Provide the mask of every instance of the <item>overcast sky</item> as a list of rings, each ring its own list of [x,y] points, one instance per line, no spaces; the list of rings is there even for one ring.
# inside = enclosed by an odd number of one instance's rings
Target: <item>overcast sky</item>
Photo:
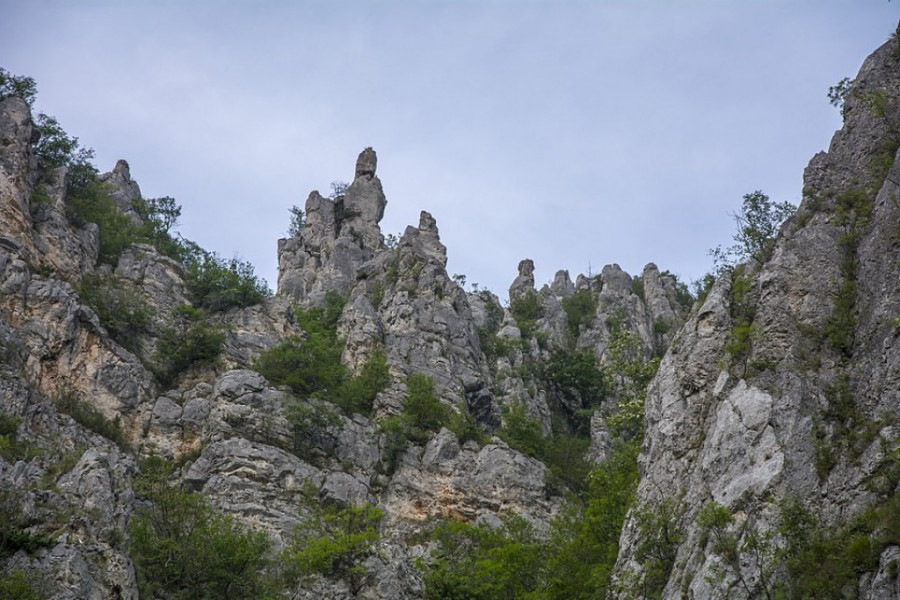
[[[900,17],[900,2],[884,0],[682,1],[305,1],[84,1],[0,0],[0,67],[37,79],[39,94],[35,108],[57,117],[64,128],[96,151],[96,165],[105,172],[125,157],[145,197],[174,196],[183,206],[180,233],[223,256],[249,260],[274,289],[277,277],[276,240],[287,232],[290,205],[303,205],[311,189],[329,193],[332,180],[351,181],[357,155],[365,146],[375,147],[388,204],[381,231],[400,234],[425,209],[434,215],[449,255],[448,269],[505,296],[520,258],[534,259],[538,284],[549,281],[558,268],[585,274],[613,262],[635,275],[650,261],[691,281],[710,269],[709,247],[729,243],[733,227],[729,213],[739,208],[742,195],[760,188],[777,201],[799,202],[803,167],[840,125],[839,112],[826,101],[828,86],[856,73],[864,58],[890,37]]]

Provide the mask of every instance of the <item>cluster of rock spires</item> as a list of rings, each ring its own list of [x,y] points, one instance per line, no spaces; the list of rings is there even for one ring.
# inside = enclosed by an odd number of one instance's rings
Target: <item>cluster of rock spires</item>
[[[307,597],[424,598],[423,584],[414,563],[428,551],[418,537],[429,519],[444,517],[484,523],[508,511],[546,525],[565,502],[560,492],[547,485],[546,466],[494,437],[486,444],[459,441],[447,428],[405,451],[393,473],[382,469],[385,449],[376,422],[401,411],[408,374],[429,375],[443,403],[471,416],[489,434],[502,424],[505,408],[521,406],[549,432],[553,395],[518,369],[526,359],[545,360],[552,349],[569,343],[604,360],[614,327],[636,336],[647,355],[665,353],[649,390],[637,507],[649,510],[668,499],[679,502],[679,538],[662,598],[764,598],[765,587],[750,564],[741,579],[725,576],[696,519],[702,506],[716,501],[757,531],[775,530],[779,500],[802,497],[828,524],[842,524],[878,499],[868,484],[897,450],[899,428],[881,415],[897,411],[900,394],[899,289],[900,164],[892,153],[888,175],[877,181],[869,165],[898,131],[900,83],[896,40],[867,59],[844,106],[845,126],[807,168],[803,202],[796,216],[783,227],[769,259],[742,270],[751,291],[736,299],[732,277],[720,277],[701,306],[682,306],[674,278],[647,264],[638,282],[614,264],[592,278],[559,271],[550,284],[535,290],[533,262],[523,259],[509,291],[510,302],[537,298],[536,334],[506,355],[486,357],[478,331],[487,327],[504,340],[522,339],[521,325],[491,292],[467,292],[446,273],[447,251],[429,212],[389,248],[378,226],[387,205],[371,148],[360,153],[351,185],[333,199],[312,191],[305,204],[306,224],[297,236],[278,241],[278,293],[259,304],[221,315],[229,331],[219,363],[190,373],[173,389],[163,389],[148,368],[161,328],[177,306],[188,303],[184,267],[148,245],[132,245],[113,267],[98,264],[99,230],[91,222],[77,227],[66,217],[65,168],[53,174],[46,203],[35,203],[34,127],[27,104],[16,96],[0,100],[0,391],[3,411],[22,420],[18,435],[39,451],[12,464],[0,457],[0,489],[18,491],[16,499],[33,528],[53,535],[53,545],[32,556],[20,551],[3,565],[47,572],[59,599],[138,599],[134,568],[120,537],[137,505],[132,485],[138,457],[157,454],[184,461],[178,476],[184,488],[201,492],[220,510],[284,543],[293,526],[303,519],[310,484],[321,498],[344,504],[372,503],[386,511],[378,553],[365,560],[371,577],[353,593],[345,582],[322,579],[303,592]],[[260,353],[292,335],[303,335],[291,307],[323,306],[330,291],[347,298],[338,327],[345,344],[342,360],[351,370],[383,351],[392,381],[376,400],[372,418],[341,416],[312,461],[289,451],[293,429],[284,412],[290,394],[248,368]],[[154,306],[153,323],[134,353],[117,344],[76,290],[79,280],[93,273],[116,281]],[[861,453],[839,452],[825,472],[817,461],[817,443],[838,435],[827,421],[829,388],[843,381],[861,418],[880,427]],[[830,331],[846,261],[856,263],[851,343],[838,348],[814,332]],[[900,598],[900,584],[889,566],[900,558],[900,546],[887,547],[876,570],[860,575],[856,598]],[[120,446],[82,426],[58,409],[69,398],[88,403],[122,428],[129,444]],[[849,258],[841,237],[849,233],[842,198],[857,188],[873,188],[874,204]],[[623,528],[616,577],[624,586],[642,571],[640,526],[633,517]],[[127,215],[140,191],[122,160],[104,178],[114,201]],[[739,303],[752,305],[752,345],[740,355],[728,347],[739,318]],[[595,310],[573,331],[562,302],[585,290],[596,299]],[[604,460],[607,432],[601,416],[591,422],[593,459]],[[876,91],[892,112],[876,115],[865,102]]]

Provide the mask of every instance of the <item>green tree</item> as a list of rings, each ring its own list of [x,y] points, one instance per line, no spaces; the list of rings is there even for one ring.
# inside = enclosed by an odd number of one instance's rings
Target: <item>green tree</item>
[[[270,294],[266,283],[255,275],[252,264],[235,258],[224,260],[214,253],[205,251],[195,246],[191,254],[186,260],[187,274],[185,282],[188,293],[194,305],[207,309],[212,312],[219,312],[236,307],[241,308],[257,304]]]
[[[638,479],[637,455],[640,449],[640,441],[623,442],[616,439],[608,460],[594,468],[587,477],[587,491],[584,504],[571,502],[553,522],[549,538],[546,597],[551,600],[587,600],[606,597],[611,583],[611,578],[619,550],[619,539],[626,514],[632,504]]]
[[[567,316],[567,324],[569,333],[573,343],[577,338],[580,332],[581,326],[588,327],[595,318],[598,303],[597,298],[593,291],[589,289],[583,289],[575,292],[571,297],[565,298],[561,301],[562,306]],[[635,281],[640,280],[636,277]]]
[[[369,578],[369,572],[361,563],[375,552],[375,545],[379,540],[378,526],[383,516],[383,510],[367,504],[339,509],[318,503],[311,503],[313,514],[295,528],[290,541],[282,556],[289,580],[295,583],[301,583],[305,577],[316,574],[333,579],[344,579],[349,585],[353,594],[357,593]]]
[[[749,194],[744,195],[741,212],[731,214],[738,229],[733,238],[736,244],[724,250],[720,247],[711,251],[719,271],[730,270],[736,264],[749,260],[761,265],[768,260],[774,247],[775,237],[781,225],[796,212],[796,207],[788,202],[778,203],[772,202],[767,195],[758,190]]]
[[[140,478],[135,482],[135,493],[145,502],[136,510],[129,526],[131,558],[134,562],[142,595],[150,598],[162,596],[172,600],[254,599],[262,597],[268,585],[264,574],[270,543],[265,533],[245,530],[233,519],[215,511],[202,494],[182,491],[168,482],[171,465],[160,459],[150,459],[142,465]]]
[[[847,95],[854,84],[854,79],[846,77],[839,81],[837,85],[829,87],[827,95],[830,104],[838,109],[842,109]]]
[[[0,100],[13,96],[21,97],[30,106],[32,106],[37,94],[37,87],[34,79],[30,77],[13,75],[4,68],[0,68]]]
[[[276,346],[262,352],[252,367],[273,383],[290,387],[293,393],[302,398],[317,397],[337,404],[347,414],[359,413],[365,415],[370,413],[377,394],[383,391],[391,381],[387,362],[383,352],[374,352],[355,374],[350,374],[341,361],[345,341],[337,336],[337,322],[343,309],[344,299],[338,294],[331,292],[326,297],[326,307],[294,310],[299,324],[304,331],[305,337],[293,336]]]
[[[428,561],[423,561],[424,579],[427,597],[434,600],[513,600],[539,597],[546,576],[546,547],[531,525],[520,516],[507,516],[500,528],[452,522],[441,524],[431,536],[438,546]]]
[[[306,216],[301,208],[293,204],[289,210],[291,216],[289,225],[288,234],[291,237],[298,237],[302,231],[306,224]]]
[[[191,366],[198,363],[210,363],[218,357],[225,339],[225,335],[221,328],[212,322],[203,310],[189,305],[181,305],[174,310],[171,322],[162,332],[157,347],[157,375],[163,384],[170,384],[183,372]]]
[[[47,578],[38,572],[28,572],[17,569],[0,574],[0,600],[43,600],[51,595],[47,583]]]
[[[532,290],[520,298],[510,303],[510,310],[524,339],[529,339],[537,333],[537,322],[541,314],[541,307],[537,293]]]
[[[552,348],[546,370],[546,376],[548,381],[554,388],[556,392],[570,399],[583,408],[588,409],[599,407],[609,388],[607,374],[600,368],[595,354],[591,351],[571,351],[560,348]]]

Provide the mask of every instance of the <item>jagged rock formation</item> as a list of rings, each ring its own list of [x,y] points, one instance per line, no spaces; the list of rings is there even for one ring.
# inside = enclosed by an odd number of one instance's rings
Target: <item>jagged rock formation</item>
[[[99,263],[99,230],[95,224],[72,222],[64,168],[39,173],[32,146],[37,136],[26,103],[13,97],[0,100],[0,216],[0,340],[5,358],[0,368],[3,416],[20,420],[14,435],[30,455],[0,454],[0,500],[19,506],[31,530],[48,535],[49,546],[33,555],[19,550],[4,566],[43,571],[57,599],[138,598],[136,576],[126,545],[128,523],[140,502],[133,488],[140,458],[155,455],[183,461],[174,476],[185,490],[201,492],[220,511],[267,535],[281,548],[295,525],[308,517],[310,499],[344,505],[371,503],[386,510],[378,552],[364,562],[370,576],[354,591],[345,580],[316,579],[297,592],[311,597],[420,598],[424,592],[415,560],[428,552],[418,541],[436,517],[495,523],[508,510],[544,529],[563,503],[559,488],[548,488],[546,466],[496,437],[462,443],[448,428],[407,449],[388,468],[386,441],[378,422],[402,411],[408,375],[428,375],[443,404],[469,416],[488,434],[501,426],[503,404],[535,395],[547,433],[556,395],[539,380],[509,376],[510,368],[545,359],[554,346],[572,343],[561,301],[577,293],[566,273],[540,292],[538,328],[548,339],[519,346],[511,356],[487,358],[480,342],[485,331],[513,342],[523,337],[514,315],[489,292],[466,293],[446,272],[447,255],[434,218],[427,212],[389,249],[378,226],[386,205],[371,148],[359,155],[353,181],[343,194],[329,200],[313,191],[306,204],[307,223],[296,238],[279,241],[279,291],[274,297],[204,317],[225,335],[219,359],[198,364],[165,386],[158,370],[160,342],[193,301],[186,266],[149,243],[134,243],[119,254],[114,265]],[[247,368],[263,351],[304,332],[298,327],[293,307],[323,306],[330,292],[347,298],[338,326],[345,343],[342,361],[353,370],[377,352],[385,354],[392,381],[375,402],[373,418],[343,415],[327,401],[295,397]],[[642,323],[645,352],[659,351],[660,340],[651,335],[654,314],[631,291],[631,279],[623,273],[625,303],[610,298],[579,331],[579,347],[594,349],[589,340],[604,337],[604,318],[623,303],[627,323]],[[87,300],[109,292],[146,309],[146,322],[122,345]],[[138,226],[146,224],[134,201],[141,193],[124,160],[99,177],[116,209]],[[296,408],[333,415],[327,426],[299,427],[288,411]],[[603,422],[596,424],[599,448],[592,456],[602,460]],[[524,295],[533,294],[534,278],[519,283]],[[589,280],[601,297],[604,278]],[[668,308],[677,318],[685,310],[672,303]]]
[[[294,591],[296,597],[415,599],[425,595],[418,563],[434,547],[424,540],[437,518],[494,524],[509,510],[543,532],[565,508],[565,483],[551,481],[549,464],[519,450],[505,433],[515,419],[539,423],[537,438],[566,434],[590,435],[589,460],[599,464],[611,455],[617,405],[626,399],[627,375],[604,379],[602,399],[553,374],[554,365],[575,358],[595,373],[617,361],[663,359],[649,391],[637,502],[623,531],[616,575],[619,597],[764,597],[784,571],[744,552],[756,532],[779,545],[781,499],[795,498],[835,530],[896,492],[898,369],[897,320],[900,310],[897,267],[900,121],[897,41],[891,42],[868,59],[845,102],[845,127],[807,169],[803,203],[765,258],[720,279],[697,307],[672,275],[650,264],[635,278],[612,263],[595,276],[558,271],[550,283],[536,288],[532,260],[521,260],[505,307],[491,291],[466,291],[446,272],[447,256],[434,216],[426,212],[395,242],[386,242],[378,226],[387,205],[371,147],[360,154],[348,189],[329,199],[313,191],[306,200],[306,224],[295,237],[278,241],[278,293],[255,304],[205,314],[189,288],[189,268],[149,243],[133,243],[111,264],[101,264],[99,227],[72,219],[64,168],[40,174],[33,150],[36,135],[26,102],[0,98],[0,394],[4,418],[17,418],[15,453],[0,446],[0,505],[14,509],[27,531],[48,536],[47,547],[3,558],[3,566],[42,570],[58,599],[138,598],[138,586],[127,544],[127,525],[141,504],[134,487],[147,455],[180,460],[171,480],[208,498],[216,509],[267,535],[280,550],[318,504],[375,505],[384,511],[377,551],[364,559],[364,579],[312,577]],[[302,397],[254,372],[256,357],[287,340],[311,339],[301,326],[304,309],[327,306],[335,294],[345,300],[337,325],[344,366],[359,372],[373,356],[384,355],[391,376],[367,416],[352,413],[328,395]],[[175,377],[161,375],[159,349],[187,309],[223,335],[220,353]],[[431,380],[443,409],[479,431],[467,440],[448,424],[397,445],[385,425],[404,413],[415,375]],[[146,322],[126,344],[88,301],[103,285],[148,308]],[[853,584],[860,598],[900,597],[896,575],[900,545],[884,544]],[[112,203],[135,224],[146,224],[133,201],[141,192],[123,160],[104,176]],[[715,531],[736,542],[740,561],[729,563],[698,516],[715,502],[732,519]],[[660,553],[649,552],[647,524],[670,518],[673,533]]]
[[[834,135],[829,150],[815,155],[805,172],[803,200],[796,214],[782,229],[768,260],[738,268],[731,277],[722,277],[675,338],[647,395],[645,444],[640,459],[642,474],[635,511],[623,531],[618,570],[622,598],[633,596],[647,570],[646,543],[654,534],[641,529],[640,511],[658,511],[667,499],[679,507],[670,524],[680,535],[667,546],[669,561],[650,596],[669,598],[764,598],[805,584],[797,562],[789,563],[783,555],[799,543],[785,532],[784,502],[796,500],[834,536],[867,508],[883,511],[897,492],[896,481],[883,477],[896,467],[899,345],[895,318],[900,312],[900,274],[897,262],[900,182],[900,43],[895,37],[867,59],[843,103],[844,127]],[[896,540],[880,541],[878,528],[862,538],[876,555],[850,575],[824,572],[819,575],[840,597],[899,598]],[[704,506],[722,506],[733,521],[713,526],[734,542],[731,562],[698,516]],[[734,331],[748,325],[753,334],[742,346]],[[834,564],[848,565],[854,558],[844,554]],[[762,538],[769,546],[754,554]],[[816,560],[815,570],[830,568]],[[846,540],[837,550],[847,552]]]

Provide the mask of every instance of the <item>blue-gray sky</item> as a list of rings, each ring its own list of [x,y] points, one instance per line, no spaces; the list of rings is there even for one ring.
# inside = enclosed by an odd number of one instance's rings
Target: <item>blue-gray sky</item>
[[[650,261],[691,281],[710,269],[709,247],[729,243],[733,227],[729,213],[739,208],[742,195],[760,188],[775,200],[800,201],[802,170],[814,153],[824,149],[841,119],[825,97],[829,86],[856,73],[864,58],[892,34],[900,17],[900,2],[887,0],[499,1],[95,1],[0,0],[0,67],[38,80],[37,109],[57,117],[66,130],[96,151],[96,163],[103,172],[125,157],[146,197],[173,196],[183,205],[180,233],[225,256],[250,260],[274,289],[276,278],[276,240],[287,232],[290,205],[301,205],[312,188],[327,193],[331,181],[352,179],[356,155],[366,146],[375,147],[388,204],[381,230],[399,234],[424,209],[434,214],[449,255],[448,269],[504,296],[521,258],[534,259],[540,284],[564,267],[574,276],[614,262],[636,275]]]

